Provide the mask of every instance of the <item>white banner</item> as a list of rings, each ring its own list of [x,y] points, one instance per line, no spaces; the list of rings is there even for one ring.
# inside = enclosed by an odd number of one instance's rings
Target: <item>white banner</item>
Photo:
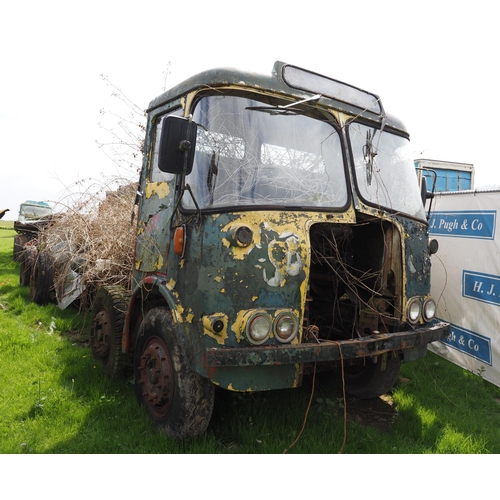
[[[479,375],[500,387],[500,232],[497,226],[500,209],[500,191],[484,191],[447,194],[437,194],[433,202],[430,224],[431,236],[439,241],[439,250],[432,258],[431,294],[438,304],[437,317],[451,323],[450,335],[444,341],[431,344],[429,349],[447,359]]]

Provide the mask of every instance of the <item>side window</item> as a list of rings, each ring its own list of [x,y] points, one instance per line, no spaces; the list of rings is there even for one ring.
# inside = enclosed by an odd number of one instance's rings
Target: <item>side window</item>
[[[150,182],[166,182],[170,181],[174,178],[175,174],[163,172],[158,168],[158,156],[160,144],[161,133],[164,121],[166,117],[170,115],[181,116],[183,115],[182,109],[179,108],[171,113],[160,116],[157,119],[156,125],[154,133],[153,144],[152,157],[150,167]]]

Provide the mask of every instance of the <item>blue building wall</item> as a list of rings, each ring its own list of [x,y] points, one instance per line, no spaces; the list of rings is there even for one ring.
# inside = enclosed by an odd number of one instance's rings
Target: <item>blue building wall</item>
[[[448,169],[433,168],[433,170],[437,175],[435,192],[460,191],[473,189],[472,182],[472,173],[467,171]],[[423,169],[422,173],[427,179],[428,190],[431,190],[434,180],[434,176],[429,172]],[[415,166],[417,167],[419,163],[415,162]]]

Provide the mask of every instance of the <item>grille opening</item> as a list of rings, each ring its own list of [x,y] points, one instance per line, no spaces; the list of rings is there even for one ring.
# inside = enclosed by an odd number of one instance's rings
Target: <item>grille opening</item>
[[[391,331],[391,327],[397,324],[398,284],[400,280],[399,245],[395,245],[397,232],[391,224],[379,221],[363,221],[353,225],[326,223],[313,224],[310,231],[311,255],[310,277],[306,307],[306,334],[319,340],[339,340],[363,337],[374,333]]]

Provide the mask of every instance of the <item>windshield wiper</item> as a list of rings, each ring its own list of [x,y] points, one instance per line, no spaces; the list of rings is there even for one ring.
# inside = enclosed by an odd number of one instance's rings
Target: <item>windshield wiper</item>
[[[373,134],[369,129],[367,132],[365,145],[363,147],[363,154],[366,166],[366,176],[367,184],[371,185],[375,161],[375,157],[377,156],[379,148],[380,140],[385,127],[386,122],[386,118],[385,114],[382,118],[382,121],[376,147],[374,143],[375,137],[377,130],[373,131]]]
[[[244,109],[257,111],[266,112],[272,115],[290,115],[303,114],[302,110],[294,108],[293,106],[316,100],[319,100],[322,96],[320,93],[298,102],[294,102],[286,105],[266,106],[257,106],[247,107]]]
[[[374,161],[377,154],[377,151],[373,144],[373,136],[370,130],[368,130],[366,136],[366,142],[363,148],[363,155],[366,166],[366,181],[368,186],[370,186],[372,181]]]

